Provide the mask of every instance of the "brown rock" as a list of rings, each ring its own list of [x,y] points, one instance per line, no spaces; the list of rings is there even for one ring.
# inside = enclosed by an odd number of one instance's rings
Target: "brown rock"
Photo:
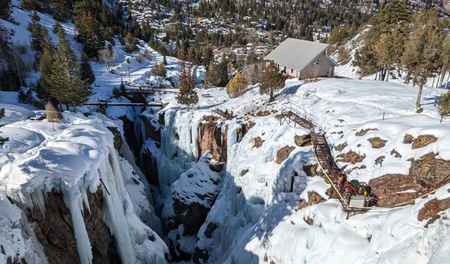
[[[49,263],[80,263],[76,241],[73,229],[71,214],[64,201],[62,193],[51,191],[47,195],[44,214],[40,213],[38,208],[35,207],[27,212],[27,217],[30,223],[34,223],[34,230],[39,241],[43,247]],[[112,263],[116,264],[121,263],[120,258],[116,251],[114,237],[110,234],[109,229],[103,221],[103,200],[101,188],[99,188],[96,193],[88,193],[88,198],[90,209],[90,213],[85,207],[84,214],[84,218],[86,227],[92,248],[93,256],[93,263],[98,264],[104,263],[107,264]]]
[[[262,146],[262,145],[265,141],[260,138],[261,137],[257,137],[253,139],[253,147],[254,147],[258,148]]]
[[[433,135],[420,135],[418,138],[414,139],[412,147],[412,149],[421,148],[426,146],[437,141],[437,138]]]
[[[276,163],[279,164],[280,164],[289,157],[290,153],[296,148],[292,146],[286,146],[278,150],[277,154]]]
[[[375,160],[375,164],[383,165],[382,164],[382,163],[384,160],[385,156],[381,156],[379,157]]]
[[[266,110],[264,111],[258,111],[256,114],[256,116],[266,116],[270,115],[270,112]]]
[[[300,200],[298,205],[298,209],[301,209],[308,206],[324,202],[326,201],[321,195],[314,191],[310,191],[312,192],[308,192],[308,202],[307,202],[304,200]]]
[[[244,169],[246,170],[242,170],[240,174],[240,176],[243,176],[249,172],[249,169]]]
[[[342,151],[347,145],[347,143],[342,143],[334,147],[336,151]]]
[[[363,129],[356,133],[355,135],[358,136],[363,136],[369,131],[378,131],[378,129],[376,128],[372,128],[374,129]]]
[[[360,155],[354,152],[354,151],[350,151],[344,154],[340,154],[336,157],[338,158],[337,161],[342,162],[350,163],[355,164],[364,160],[365,156]]]
[[[298,136],[300,135],[295,135],[294,140],[295,144],[300,147],[309,146],[312,144],[310,134],[304,134],[306,135]]]
[[[426,203],[423,207],[419,212],[418,216],[418,220],[421,221],[429,219],[425,226],[425,227],[429,227],[427,226],[432,223],[436,220],[440,218],[440,216],[438,213],[447,209],[450,208],[450,198],[449,198],[442,200],[438,200],[434,199]]]
[[[313,164],[315,165],[305,165],[303,166],[303,170],[307,176],[313,176],[317,174],[316,172],[317,170],[318,164]]]
[[[140,116],[141,119],[144,124],[145,130],[145,138],[149,138],[159,143],[157,144],[158,146],[161,142],[161,137],[160,130],[156,128],[154,124],[151,121],[151,120],[144,116]]]
[[[396,174],[388,174],[381,177],[371,180],[369,183],[372,189],[372,192],[380,197],[378,204],[381,207],[393,207],[405,202],[414,202],[413,199],[417,197],[417,192],[423,191],[422,185],[417,184],[413,176],[408,175]],[[415,190],[416,192],[410,193],[399,193],[407,190]]]
[[[450,161],[439,159],[435,159],[435,153],[429,153],[414,161],[413,160],[410,170],[409,174],[415,177],[416,181],[424,187],[427,188],[436,188],[442,186],[450,181],[450,177],[449,173],[450,169]]]
[[[117,127],[106,127],[113,133],[114,137],[114,147],[116,150],[120,150],[121,146],[122,146],[123,142],[122,136],[118,130]]]
[[[207,152],[209,152],[212,154],[212,158],[218,161],[226,161],[226,129],[222,134],[222,127],[215,122],[211,122],[207,123],[202,123],[199,129],[199,139],[198,137],[199,143],[199,156],[201,156]]]
[[[386,140],[384,140],[379,137],[373,137],[375,138],[371,138],[367,140],[371,143],[372,147],[378,149],[384,147],[386,142],[388,141]]]
[[[407,144],[411,144],[414,140],[414,137],[413,136],[409,134],[405,134],[404,138],[403,143]]]
[[[397,158],[401,158],[403,156],[401,154],[394,149],[393,149],[390,154]]]

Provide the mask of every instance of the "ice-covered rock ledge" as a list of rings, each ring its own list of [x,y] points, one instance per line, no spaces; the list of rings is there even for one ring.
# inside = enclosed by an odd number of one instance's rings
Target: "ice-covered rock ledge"
[[[49,123],[45,121],[33,121],[29,120],[10,123],[2,127],[2,136],[11,139],[0,147],[0,202],[8,206],[8,214],[0,215],[0,244],[2,248],[0,255],[0,262],[9,258],[18,262],[22,259],[33,258],[34,263],[51,263],[55,261],[45,256],[30,226],[20,210],[32,212],[31,222],[47,218],[46,210],[53,207],[60,208],[66,206],[69,212],[66,218],[64,213],[60,213],[74,234],[79,260],[71,263],[97,263],[91,240],[92,236],[87,230],[86,223],[88,217],[101,218],[108,228],[122,263],[166,263],[165,256],[168,252],[167,248],[156,232],[149,227],[160,229],[160,222],[154,215],[153,208],[146,191],[147,185],[142,181],[140,170],[119,155],[119,151],[114,148],[114,136],[108,128],[117,126],[114,122],[100,115],[87,116],[64,113],[64,117],[60,123]],[[56,224],[48,230],[40,233],[49,238],[51,231],[59,230]],[[14,239],[22,240],[26,249],[13,247],[16,243]],[[129,149],[124,145],[120,150],[125,156],[130,155]],[[63,206],[57,206],[58,194],[63,202]],[[16,236],[7,236],[12,232],[16,232]]]

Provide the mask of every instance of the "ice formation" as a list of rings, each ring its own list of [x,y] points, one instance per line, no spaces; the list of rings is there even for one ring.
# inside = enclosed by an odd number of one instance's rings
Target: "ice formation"
[[[90,209],[87,200],[87,192],[95,192],[102,184],[104,203],[104,220],[116,240],[116,246],[123,263],[166,263],[165,256],[167,248],[156,232],[143,223],[140,217],[150,222],[157,216],[151,216],[151,205],[142,202],[148,199],[144,184],[136,185],[131,179],[137,168],[121,157],[113,145],[113,136],[107,127],[116,127],[113,122],[100,115],[94,115],[88,118],[81,115],[64,113],[64,123],[51,124],[46,121],[29,121],[5,125],[6,136],[10,134],[16,139],[4,144],[0,152],[1,169],[0,174],[2,181],[0,186],[3,193],[25,208],[35,207],[45,211],[46,193],[52,190],[62,191],[65,202],[71,213],[81,264],[91,264],[93,256],[90,243],[83,217]],[[14,147],[21,142],[26,142],[30,142],[21,149]],[[26,259],[27,254],[24,246],[22,252],[16,254]],[[21,210],[12,206],[11,213]],[[36,259],[45,264],[45,257]],[[12,134],[16,131],[25,131],[20,134]],[[131,196],[128,192],[127,188],[134,192]],[[16,230],[11,225],[10,230]]]

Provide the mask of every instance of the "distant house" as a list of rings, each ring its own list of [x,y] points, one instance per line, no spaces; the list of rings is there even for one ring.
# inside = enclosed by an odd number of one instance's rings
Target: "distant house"
[[[286,75],[291,78],[305,79],[305,78],[330,76],[334,76],[334,68],[339,65],[326,54],[328,44],[303,40],[288,38],[264,58],[266,65],[271,61],[273,61],[277,64],[279,69],[285,71]]]

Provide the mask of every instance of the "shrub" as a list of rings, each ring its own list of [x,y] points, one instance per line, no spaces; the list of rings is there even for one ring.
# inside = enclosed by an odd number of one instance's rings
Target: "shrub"
[[[246,79],[242,74],[238,73],[236,73],[236,74],[233,78],[226,86],[226,90],[228,95],[232,98],[238,97],[244,93],[248,85],[248,83]]]

